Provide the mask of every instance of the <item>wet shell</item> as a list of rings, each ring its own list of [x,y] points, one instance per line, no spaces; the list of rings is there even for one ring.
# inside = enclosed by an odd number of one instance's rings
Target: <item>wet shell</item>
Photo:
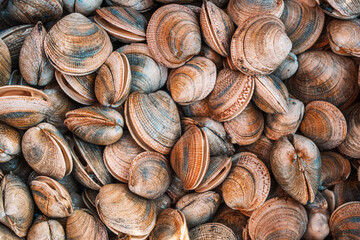
[[[111,6],[102,8],[96,10],[97,14],[93,19],[112,36],[124,43],[138,42],[145,41],[145,32],[147,24],[147,21],[144,16],[133,9],[128,7]]]
[[[343,1],[345,0],[326,0],[322,2],[318,0],[315,1],[320,5],[320,6],[325,13],[333,17],[343,19],[350,19],[355,18],[360,15],[360,2],[357,0]]]
[[[243,111],[250,101],[254,91],[254,78],[243,74],[239,72],[228,69],[224,69],[219,72],[214,89],[209,96],[209,107],[211,112],[211,116],[214,120],[222,122],[230,120],[234,118]]]
[[[167,85],[168,88],[174,101],[181,105],[187,105],[203,99],[209,95],[214,88],[216,80],[217,73],[215,64],[210,60],[204,57],[195,57],[183,66],[172,71],[171,72],[168,78]]]
[[[186,131],[176,143],[171,152],[170,159],[171,165],[175,172],[184,184],[185,190],[192,190],[197,188],[201,183],[205,175],[209,165],[210,158],[208,138],[203,129],[197,126],[192,126]]]
[[[8,84],[10,79],[11,71],[11,56],[8,48],[4,41],[0,39],[0,86],[3,86]]]
[[[82,139],[90,143],[101,145],[106,145],[114,143],[120,139],[123,133],[124,122],[123,118],[121,114],[115,110],[107,107],[97,106],[89,106],[78,109],[70,111],[66,113],[66,119],[64,123],[68,128],[71,131],[77,136]]]
[[[86,1],[80,0],[62,0],[64,9],[69,13],[77,12],[82,14],[86,16],[90,14],[100,7],[103,2],[103,0],[90,0]]]
[[[302,123],[301,121],[300,129],[304,136],[309,138],[316,143],[320,150],[328,150],[332,149],[336,147],[343,142],[346,136],[347,132],[347,126],[345,118],[341,111],[332,104],[324,101],[315,101],[308,103],[305,109],[305,113]]]
[[[235,142],[239,145],[246,145],[251,144],[257,141],[260,137],[263,131],[264,127],[264,120],[262,112],[255,107],[252,103],[249,103],[245,109],[238,115],[233,119],[224,123],[224,127],[226,131],[234,142]]]
[[[200,52],[201,46],[201,37],[200,28],[195,13],[188,7],[176,4],[170,4],[158,8],[153,14],[148,25],[146,36],[149,48],[156,61],[170,68],[176,68],[181,66],[192,57]]]
[[[186,116],[189,117],[208,117],[210,116],[210,112],[208,100],[208,96],[207,98],[202,99],[204,100],[197,101],[189,105],[183,106],[181,106],[181,108]]]
[[[0,163],[2,163],[10,161],[10,160],[15,158],[20,154],[21,150],[21,136],[19,132],[13,128],[5,124],[1,123],[0,124]]]
[[[296,55],[291,52],[290,52],[288,56],[285,59],[276,69],[272,74],[276,76],[282,80],[284,80],[288,79],[293,76],[296,72],[298,68],[298,63]]]
[[[353,201],[355,202],[349,202],[337,208],[332,214],[329,222],[332,236],[336,239],[358,239],[360,235],[360,223],[358,220],[360,216],[360,202]]]
[[[253,154],[248,152],[242,152],[232,156],[232,166],[229,174],[222,185],[222,191],[224,200],[227,206],[233,209],[249,211],[252,211],[256,209],[264,203],[270,191],[270,174],[264,163]]]
[[[50,30],[45,38],[44,45],[45,52],[50,61],[56,69],[63,73],[73,75],[85,75],[96,71],[105,61],[112,51],[112,45],[108,36],[104,30],[79,13],[73,13],[68,15],[67,15],[55,24]]]
[[[11,126],[21,129],[25,129],[33,126],[43,121],[47,115],[51,113],[52,107],[50,98],[43,92],[39,90],[30,87],[22,86],[4,86],[0,88],[0,120]]]
[[[306,4],[300,2],[295,0],[289,0],[285,2],[285,7],[283,12],[280,18],[283,22],[285,26],[285,30],[289,37],[292,42],[293,46],[291,51],[297,55],[307,50],[316,42],[320,35],[324,26],[325,18],[324,14],[320,7],[318,6],[311,7]]]
[[[127,126],[132,136],[139,146],[148,151],[156,151],[162,154],[169,154],[173,146],[181,135],[181,128],[180,119],[176,105],[170,96],[165,92],[160,90],[154,93],[146,94],[135,92],[131,94],[125,104],[125,117]]]
[[[57,179],[61,179],[72,172],[73,166],[73,161],[68,143],[58,129],[52,125],[47,123],[40,123],[40,124],[27,130],[22,139],[22,150],[24,157],[29,165],[39,174],[49,176]]]
[[[338,108],[343,109],[350,105],[356,98],[359,91],[359,87],[357,83],[357,67],[353,61],[345,57],[337,55],[331,52],[323,51],[308,51],[298,56],[299,68],[296,74],[286,82],[289,92],[296,98],[306,104],[312,101],[318,100],[327,101],[333,104]]]
[[[128,1],[120,0],[105,0],[105,3],[106,1],[108,5],[117,5],[123,7],[129,7],[137,11],[144,12],[148,11],[152,8],[154,4],[154,0],[126,0]]]
[[[254,75],[258,75],[269,74],[275,70],[286,58],[290,52],[292,44],[285,31],[285,27],[279,18],[272,15],[265,14],[251,18],[242,26],[237,29],[234,34],[231,43],[231,59],[236,68],[245,74]],[[273,52],[275,48],[277,51]]]
[[[189,233],[190,239],[193,240],[206,240],[210,239],[225,240],[235,240],[237,239],[234,233],[231,229],[224,225],[220,223],[204,223],[206,224],[199,225],[193,228]]]
[[[301,204],[290,198],[274,198],[267,201],[251,215],[248,227],[251,239],[262,239],[266,240],[275,239],[300,240],[305,233],[308,222],[307,214],[305,208]]]
[[[27,238],[27,240],[37,240],[41,239],[42,240],[44,239],[65,240],[65,233],[64,229],[60,223],[58,221],[54,220],[46,219],[48,218],[43,215],[39,215],[29,230]]]

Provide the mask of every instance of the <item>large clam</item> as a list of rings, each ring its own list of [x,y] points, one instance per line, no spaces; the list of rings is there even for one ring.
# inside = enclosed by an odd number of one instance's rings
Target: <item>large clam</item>
[[[39,215],[36,219],[33,224],[29,230],[27,238],[28,240],[49,239],[64,240],[65,238],[65,232],[63,227],[58,221],[53,219],[49,219],[45,216],[43,215]]]
[[[357,220],[360,216],[360,202],[355,201],[353,202],[349,202],[337,208],[332,214],[330,220],[330,229],[332,234],[335,239],[357,239],[360,235],[360,224]]]

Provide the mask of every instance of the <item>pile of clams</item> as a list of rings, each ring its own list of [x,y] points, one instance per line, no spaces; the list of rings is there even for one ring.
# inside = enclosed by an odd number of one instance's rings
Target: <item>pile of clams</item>
[[[130,240],[287,240],[360,239],[360,80],[359,76],[360,50],[360,0],[50,0],[0,0],[0,240]]]

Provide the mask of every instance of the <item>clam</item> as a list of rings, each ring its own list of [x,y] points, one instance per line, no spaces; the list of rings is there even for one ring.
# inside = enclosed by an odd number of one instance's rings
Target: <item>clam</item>
[[[266,114],[265,119],[265,126],[264,133],[268,138],[272,140],[276,140],[285,135],[291,134],[295,134],[299,127],[302,122],[304,114],[304,104],[300,101],[295,99],[289,98],[288,112],[284,114]]]
[[[218,7],[211,1],[204,1],[200,15],[200,20],[201,28],[203,32],[205,42],[216,52],[224,57],[228,56],[230,52],[230,44],[231,38],[235,30],[234,26],[232,21],[226,13]]]
[[[215,222],[217,222],[223,224],[233,230],[238,240],[242,234],[243,231],[248,221],[248,218],[239,211],[238,210],[234,210],[225,205],[222,206],[217,212],[213,220]]]
[[[95,71],[104,63],[112,51],[112,45],[108,36],[104,30],[79,13],[73,13],[68,15],[67,15],[55,24],[49,31],[44,40],[44,46],[45,52],[51,63],[56,69],[65,74],[74,75],[86,75]]]
[[[289,54],[281,64],[276,68],[272,74],[276,76],[282,80],[285,80],[293,76],[296,72],[298,68],[298,63],[296,55],[291,52]]]
[[[31,225],[34,213],[34,205],[29,189],[26,184],[21,181],[16,175],[11,173],[4,176],[1,181],[0,194],[0,222],[10,228],[17,236],[21,237],[25,237]]]
[[[163,87],[167,79],[167,75],[168,71],[166,67],[156,62],[151,54],[147,44],[139,43],[135,43],[123,46],[115,51],[125,54],[129,62],[131,71],[131,92],[137,91],[143,93],[149,93],[157,91]]]
[[[171,207],[172,201],[168,194],[167,193],[163,193],[163,194],[153,200],[155,204],[156,208],[156,213],[157,215],[164,211],[166,209]]]
[[[182,109],[186,117],[208,117],[210,116],[210,112],[208,100],[208,97],[201,100],[197,101],[189,105],[187,105],[181,106]]]
[[[101,145],[106,145],[114,143],[120,139],[123,133],[124,121],[122,115],[117,111],[113,109],[107,107],[97,106],[90,106],[77,109],[73,110],[66,113],[66,118],[64,122],[68,129],[74,133],[78,137],[90,143]]]
[[[245,149],[246,151],[254,153],[257,157],[263,161],[269,170],[271,168],[270,163],[270,152],[273,145],[273,141],[269,139],[266,135],[262,134],[259,139],[255,142],[249,145],[245,146]]]
[[[214,120],[222,122],[230,120],[234,118],[243,111],[250,101],[254,91],[254,81],[253,77],[243,74],[239,72],[228,69],[224,69],[219,72],[214,89],[209,96],[209,100],[208,100],[210,111],[211,116]]]
[[[354,202],[349,202],[337,208],[332,214],[329,220],[331,233],[334,239],[357,239],[360,235],[360,223],[358,220],[360,216],[360,202],[356,201],[352,201]]]
[[[282,188],[296,200],[305,205],[308,202],[313,202],[319,186],[320,185],[321,167],[321,160],[320,153],[314,142],[307,138],[296,134],[294,135],[289,135],[279,138],[274,144],[270,154],[270,158],[271,168],[276,180]]]
[[[32,85],[44,86],[53,80],[54,76],[54,69],[48,60],[45,55],[44,48],[44,40],[47,33],[45,28],[40,21],[34,27],[29,35],[26,37],[24,42],[20,51],[19,60],[19,66],[21,74],[26,82]]]
[[[21,150],[21,137],[19,132],[15,129],[5,124],[1,123],[0,124],[0,163],[8,162],[9,161],[15,158],[20,154]]]
[[[129,7],[137,11],[144,12],[148,11],[149,10],[153,7],[154,3],[154,0],[131,0],[127,1],[121,0],[105,0],[108,4],[109,5],[117,5],[123,7]]]
[[[110,6],[102,8],[96,10],[97,15],[94,18],[95,22],[98,23],[101,27],[107,31],[107,33],[114,37],[120,41],[126,43],[137,42],[141,42],[146,40],[145,36],[145,32],[147,24],[147,21],[143,15],[139,13],[135,10],[129,7]]]
[[[333,187],[334,198],[335,202],[335,208],[337,208],[342,205],[348,202],[355,201],[359,200],[360,198],[360,183],[357,178],[353,175],[352,175],[345,181],[343,181],[337,184]]]
[[[45,216],[43,215],[39,215],[36,219],[33,224],[29,230],[27,238],[27,240],[49,239],[60,240],[65,240],[65,232],[63,227],[57,220],[49,219]]]
[[[181,105],[187,105],[203,99],[207,97],[211,92],[214,88],[216,80],[217,73],[215,64],[210,60],[204,57],[193,57],[189,62],[184,65],[170,72],[167,83],[168,88],[174,101]]]
[[[320,150],[329,150],[334,148],[341,144],[344,140],[346,136],[347,132],[347,124],[344,116],[340,110],[332,104],[328,102],[322,101],[313,101],[306,105],[305,114],[300,126],[300,129],[303,135],[307,137],[316,143]]]
[[[171,152],[170,159],[171,165],[175,172],[184,184],[185,190],[192,190],[197,188],[201,183],[205,175],[209,165],[210,157],[209,148],[209,144],[207,136],[203,129],[197,126],[191,126],[181,137],[176,143]]]
[[[356,98],[359,91],[359,87],[357,83],[357,68],[355,64],[352,60],[342,56],[337,55],[331,52],[323,51],[308,51],[298,56],[299,68],[296,74],[286,82],[289,92],[297,99],[301,101],[305,104],[317,100],[328,101],[340,109],[344,109],[349,106]]]
[[[11,73],[11,56],[8,48],[4,41],[0,39],[0,86],[3,86],[8,84],[10,79]]]
[[[191,193],[184,196],[178,201],[175,208],[181,210],[184,214],[188,227],[191,228],[209,221],[214,215],[220,205],[220,201],[221,199],[219,194],[212,191],[201,193]]]
[[[293,0],[289,0],[285,2],[285,7],[283,12],[280,18],[283,22],[285,26],[285,30],[289,37],[292,42],[293,46],[291,51],[297,55],[307,50],[316,42],[320,35],[324,26],[325,18],[324,13],[318,5],[311,7],[308,5],[299,1]]]
[[[253,154],[248,152],[242,152],[232,156],[232,166],[229,174],[222,185],[222,193],[226,205],[233,209],[248,211],[252,211],[256,209],[264,203],[270,191],[270,174],[264,163]]]
[[[264,120],[262,112],[258,109],[250,102],[243,111],[233,119],[224,123],[224,127],[226,131],[229,135],[231,139],[239,145],[248,145],[253,143],[257,141],[260,137],[263,131],[264,127]]]
[[[189,235],[191,240],[205,240],[209,239],[228,240],[235,240],[237,239],[233,231],[229,228],[223,224],[219,223],[204,223],[206,224],[199,225],[190,230]]]
[[[170,4],[158,8],[152,15],[147,28],[146,37],[150,51],[157,62],[170,68],[176,68],[181,66],[192,57],[200,52],[201,46],[201,37],[200,28],[195,13],[188,7],[176,4]]]
[[[158,197],[166,191],[169,186],[171,182],[171,169],[167,159],[162,155],[156,152],[144,152],[137,155],[132,161],[131,165],[129,169],[129,180],[128,182],[129,190],[138,195],[145,198],[150,199],[154,199]]]
[[[21,129],[26,129],[35,125],[43,121],[47,115],[51,113],[52,107],[51,100],[45,93],[39,90],[30,87],[22,86],[2,86],[0,89],[0,105],[2,106],[0,110],[0,120],[9,125]]]
[[[58,129],[52,125],[47,123],[41,123],[27,130],[24,135],[22,141],[22,150],[24,157],[29,165],[39,174],[49,176],[57,179],[61,179],[72,172],[73,166],[73,161],[68,143]]]
[[[333,0],[326,0],[322,2],[318,0],[315,1],[320,5],[320,6],[325,13],[333,17],[343,19],[351,19],[355,18],[360,15],[360,2],[357,0],[351,0],[347,1],[341,0],[331,1]]]
[[[86,188],[82,193],[82,197],[83,201],[87,208],[93,212],[96,212],[95,203],[96,197],[98,193],[98,191],[93,190]]]
[[[219,54],[216,52],[211,48],[205,44],[202,44],[201,50],[199,54],[201,56],[205,57],[209,59],[215,64],[217,69],[222,69],[223,67],[223,57]]]
[[[19,240],[24,239],[19,237],[15,234],[15,233],[8,228],[2,224],[0,224],[0,237],[1,239],[12,240]]]
[[[292,44],[285,31],[285,27],[281,20],[273,15],[263,14],[249,19],[245,24],[238,27],[233,36],[231,43],[231,58],[233,63],[236,68],[245,74],[254,75],[258,75],[269,74],[275,70],[286,58],[292,48]],[[272,51],[277,48],[277,51]]]
[[[264,203],[262,206],[253,212],[249,220],[248,228],[251,239],[289,239],[300,240],[305,233],[308,222],[307,214],[305,208],[300,204],[294,200],[290,198],[272,198]]]
[[[51,178],[46,176],[38,176],[30,182],[30,188],[32,192],[33,198],[37,206],[43,214],[47,216],[47,217],[56,218],[69,217],[73,212],[72,200],[69,193],[63,185]]]
[[[74,211],[72,215],[67,218],[66,223],[66,231],[67,239],[76,239],[97,240],[108,239],[108,236],[106,227],[96,215],[96,214],[86,209],[80,209]]]
[[[158,217],[155,226],[149,237],[149,240],[175,239],[180,240],[189,240],[188,230],[185,217],[182,211],[174,209],[166,208]]]
[[[98,8],[100,7],[103,2],[103,0],[90,0],[86,1],[78,0],[62,0],[64,9],[68,12],[70,13],[77,12],[82,14],[86,16],[91,14],[92,13]]]
[[[99,217],[108,228],[113,232],[117,234],[122,233],[131,235],[131,238],[138,239],[145,239],[150,233],[155,226],[156,218],[156,209],[155,205],[151,200],[147,200],[136,195],[130,192],[125,184],[109,184],[100,188],[100,191],[96,198],[96,207]]]
[[[173,174],[173,177],[170,185],[166,193],[171,199],[173,204],[174,204],[182,197],[186,195],[189,191],[190,190],[186,190],[183,183],[179,177],[175,174]]]
[[[139,146],[148,151],[156,151],[162,154],[169,154],[171,149],[181,135],[181,127],[179,114],[176,105],[170,96],[165,92],[160,90],[154,93],[144,94],[136,92],[131,93],[125,104],[125,117],[127,126],[132,136]]]

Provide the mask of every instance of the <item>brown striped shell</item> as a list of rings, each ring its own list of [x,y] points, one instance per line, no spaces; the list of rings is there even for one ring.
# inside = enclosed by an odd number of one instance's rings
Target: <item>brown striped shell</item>
[[[126,1],[120,0],[105,0],[105,2],[109,5],[115,5],[123,7],[129,7],[135,10],[140,12],[144,12],[148,11],[152,8],[154,4],[154,0],[130,0]]]
[[[254,153],[257,157],[263,161],[269,170],[271,168],[270,163],[270,151],[273,145],[273,141],[266,137],[266,135],[262,134],[258,140],[252,144],[245,146],[245,149],[246,151]]]
[[[210,117],[210,111],[209,106],[208,97],[207,97],[202,100],[197,101],[189,105],[187,105],[181,106],[182,111],[183,111],[185,116],[190,117]]]
[[[328,102],[322,101],[313,101],[306,105],[305,114],[300,126],[300,129],[303,135],[314,141],[317,146],[322,150],[329,150],[334,148],[341,144],[344,140],[346,136],[347,132],[347,124],[344,116],[340,110],[332,104]]]
[[[237,239],[233,231],[229,228],[223,224],[219,223],[215,223],[211,222],[212,223],[207,223],[200,225],[197,226],[190,230],[189,235],[191,240],[206,240],[210,239],[225,240],[235,240]]]
[[[276,76],[282,80],[285,80],[293,76],[296,72],[298,68],[298,63],[296,55],[291,52],[290,52],[288,56],[285,59],[275,70],[272,74]]]
[[[280,18],[283,22],[285,26],[285,30],[289,37],[292,42],[293,46],[291,51],[297,55],[307,50],[316,42],[320,35],[324,26],[325,18],[324,14],[320,7],[318,6],[311,7],[306,4],[296,0],[286,0],[285,3],[285,7],[283,12]]]
[[[248,152],[242,152],[232,156],[232,166],[229,174],[222,185],[222,192],[225,203],[231,208],[243,211],[252,211],[256,209],[264,203],[270,191],[270,174],[264,163],[253,154]]]
[[[36,219],[33,224],[29,230],[27,238],[27,240],[49,239],[65,239],[65,232],[63,226],[57,220],[49,219],[45,216],[43,215],[39,215]]]
[[[360,197],[360,182],[354,175],[350,175],[350,177],[345,181],[340,182],[333,187],[333,192],[335,203],[335,209],[344,204],[348,202],[355,201],[357,201]]]
[[[285,27],[279,18],[272,15],[264,14],[251,18],[243,25],[237,28],[233,36],[231,43],[231,59],[236,68],[245,74],[254,75],[258,75],[269,74],[275,70],[286,58],[290,52],[292,44],[285,31]]]
[[[165,66],[171,68],[176,68],[181,66],[192,57],[200,52],[201,46],[201,38],[200,27],[195,13],[188,7],[176,4],[170,4],[158,8],[152,15],[148,25],[146,36],[149,48],[156,61]]]
[[[175,174],[173,174],[172,180],[170,185],[166,193],[171,199],[172,200],[172,204],[176,204],[176,203],[179,199],[191,191],[185,189],[184,185],[180,178]]]
[[[0,122],[0,163],[4,163],[16,158],[20,155],[21,151],[21,136],[19,132],[15,129],[5,124]]]
[[[203,56],[209,59],[215,63],[217,69],[222,69],[223,67],[223,57],[207,45],[206,44],[202,44],[201,50],[199,54],[201,56]]]
[[[315,1],[321,6],[323,11],[327,14],[333,17],[341,19],[351,19],[355,18],[360,15],[360,2],[357,0],[351,0],[347,1],[343,0],[326,0],[322,2],[318,0]]]
[[[225,205],[223,205],[217,212],[213,220],[215,222],[217,222],[223,224],[233,230],[238,240],[240,237],[244,229],[245,228],[248,221],[248,218],[243,214],[240,211],[232,209]]]
[[[360,202],[356,201],[352,201],[354,202],[349,202],[337,208],[332,214],[329,222],[330,226],[331,233],[334,239],[358,239],[360,235],[360,223],[358,220],[360,217]]]
[[[239,72],[228,69],[224,69],[219,72],[214,89],[209,96],[209,107],[211,112],[211,116],[214,120],[222,122],[230,120],[234,118],[243,111],[250,101],[254,91],[254,81],[253,77],[244,74]]]
[[[144,16],[133,9],[128,7],[111,6],[109,7],[104,7],[96,10],[97,16],[96,14],[94,18],[95,22],[99,24],[109,34],[124,43],[137,42],[145,41],[145,32],[147,24],[147,21]]]
[[[4,41],[0,39],[0,86],[3,86],[8,84],[10,79],[11,71],[11,56],[8,48]]]
[[[55,24],[49,31],[44,40],[44,47],[46,55],[54,67],[62,73],[73,75],[86,75],[95,71],[104,63],[112,51],[112,46],[109,37],[103,29],[79,13],[74,13],[67,15]]]

